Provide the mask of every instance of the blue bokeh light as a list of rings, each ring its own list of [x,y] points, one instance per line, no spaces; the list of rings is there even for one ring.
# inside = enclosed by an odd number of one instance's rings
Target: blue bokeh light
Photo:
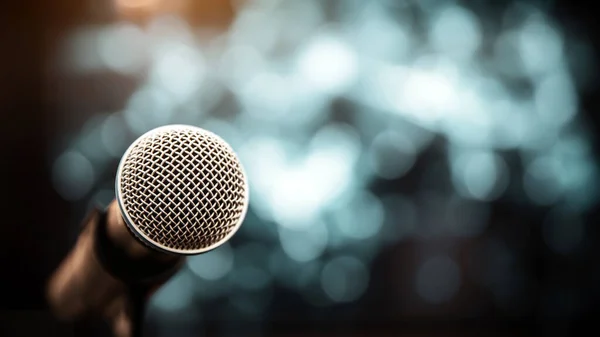
[[[598,202],[600,177],[590,132],[585,132],[579,95],[587,80],[577,60],[587,54],[585,70],[593,67],[593,56],[583,48],[567,48],[571,44],[586,46],[560,29],[541,9],[522,3],[513,5],[498,19],[455,1],[328,1],[319,1],[266,0],[236,3],[236,16],[228,29],[210,34],[173,14],[156,16],[144,28],[121,22],[80,28],[65,42],[62,69],[82,75],[109,72],[135,78],[140,83],[120,108],[91,117],[79,134],[64,137],[69,140],[52,160],[54,189],[68,201],[111,198],[105,186],[114,186],[108,172],[134,138],[155,127],[173,123],[195,124],[221,135],[238,153],[249,177],[251,202],[248,218],[233,243],[189,260],[183,271],[156,296],[155,307],[166,312],[178,312],[199,303],[228,298],[227,307],[243,317],[256,318],[271,302],[270,292],[280,286],[301,294],[310,305],[324,306],[358,300],[369,290],[370,264],[386,245],[443,238],[453,242],[481,237],[487,229],[494,200],[552,208],[543,227],[543,240],[554,253],[568,254],[577,250],[586,235],[583,215]],[[465,278],[456,260],[443,254],[425,259],[412,276],[415,282],[414,292],[431,305],[454,300]],[[523,275],[512,264],[510,249],[501,241],[493,241],[484,257],[490,265],[484,272],[484,282],[501,304]]]

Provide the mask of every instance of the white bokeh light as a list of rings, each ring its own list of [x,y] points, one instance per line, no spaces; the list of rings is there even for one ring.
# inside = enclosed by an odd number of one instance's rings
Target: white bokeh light
[[[178,101],[183,102],[190,98],[190,96],[199,90],[206,72],[206,68],[204,57],[198,49],[183,42],[171,42],[169,43],[164,43],[155,48],[153,59],[153,64],[150,73],[150,82],[162,88],[173,96]]]
[[[88,26],[79,28],[70,36],[66,39],[64,48],[66,56],[62,65],[67,71],[71,71],[75,73],[91,73],[105,69],[105,64],[99,51],[103,31],[101,26]]]
[[[218,280],[224,277],[232,270],[234,262],[234,253],[231,247],[227,242],[212,251],[188,258],[187,264],[193,274],[206,280],[212,280],[210,281]]]
[[[190,306],[193,305],[194,283],[193,277],[188,273],[183,272],[177,274],[171,279],[154,294],[150,302],[150,308],[157,311],[162,315],[166,314],[185,315],[190,313]]]
[[[147,35],[138,27],[132,24],[121,23],[116,25],[107,27],[100,36],[99,45],[99,53],[106,67],[114,71],[126,74],[134,74],[140,71],[147,61],[148,51],[148,44]]]
[[[174,113],[176,102],[171,95],[159,86],[148,85],[140,88],[130,97],[124,112],[124,117],[129,128],[137,134],[141,134],[151,129],[168,123],[171,119]]]
[[[518,44],[520,55],[523,61],[526,71],[533,76],[539,76],[560,67],[564,60],[563,55],[563,42],[559,34],[554,27],[551,26],[547,19],[540,14],[533,14],[527,21],[520,31],[518,38]]]
[[[479,47],[482,39],[482,35],[477,17],[472,13],[464,8],[456,6],[451,6],[441,11],[433,24],[430,34],[430,38],[432,45],[440,51],[446,54],[461,60],[471,58]]]
[[[358,194],[347,202],[339,205],[333,215],[335,223],[337,227],[343,235],[350,239],[359,240],[367,239],[372,237],[379,233],[383,225],[384,217],[384,209],[380,200],[375,196],[366,192]]]
[[[491,201],[498,198],[505,190],[508,184],[508,167],[504,160],[499,156],[493,153],[485,151],[464,151],[452,158],[452,180],[460,194],[468,198],[485,201]]]
[[[321,130],[313,139],[310,152],[295,162],[291,161],[285,164],[285,169],[278,173],[265,178],[271,181],[269,190],[263,192],[267,195],[274,218],[280,225],[288,227],[302,226],[318,216],[323,209],[343,196],[352,186],[352,178],[357,160],[360,153],[360,145],[356,135],[351,128],[344,126],[330,126]]]
[[[570,122],[576,114],[578,108],[577,95],[576,90],[568,73],[560,72],[555,72],[544,77],[537,85],[535,91],[535,101],[536,111],[541,118],[553,124],[561,125]]]
[[[346,256],[342,256],[332,260],[325,265],[321,274],[321,282],[323,289],[330,299],[336,302],[351,302],[361,297],[368,287],[369,281],[369,274],[367,269],[363,262],[353,257]]]
[[[547,156],[544,156],[533,159],[528,165],[524,177],[524,188],[526,193],[533,202],[542,205],[551,205],[558,201],[563,195],[564,190],[559,181],[559,176],[562,164],[555,158]]]
[[[94,184],[95,180],[95,172],[89,160],[79,152],[71,151],[67,151],[57,158],[53,166],[52,175],[52,179],[55,189],[61,196],[67,200],[74,201],[81,199],[90,191]]]
[[[328,234],[326,226],[321,222],[317,221],[298,229],[291,229],[284,227],[279,227],[279,235],[283,251],[292,259],[301,262],[306,262],[311,261],[321,256],[327,247],[328,239]]]
[[[409,171],[415,163],[417,151],[415,146],[410,138],[403,134],[395,131],[388,130],[381,133],[374,139],[371,148],[371,164],[375,172],[381,177],[387,179],[396,179],[401,177]]]
[[[358,71],[358,62],[355,53],[350,45],[334,35],[324,33],[311,42],[307,49],[300,54],[298,61],[298,71],[309,82],[325,92],[333,94],[338,94],[349,88],[355,81]]]

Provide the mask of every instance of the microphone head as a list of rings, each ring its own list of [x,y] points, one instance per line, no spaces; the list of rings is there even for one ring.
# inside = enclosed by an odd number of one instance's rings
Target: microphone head
[[[141,241],[150,247],[163,252],[186,255],[198,254],[214,249],[229,240],[239,228],[244,219],[248,206],[249,192],[246,174],[237,156],[229,144],[213,133],[197,127],[185,125],[171,125],[154,129],[141,136],[128,148],[120,162],[116,178],[116,197],[122,216],[131,232]]]

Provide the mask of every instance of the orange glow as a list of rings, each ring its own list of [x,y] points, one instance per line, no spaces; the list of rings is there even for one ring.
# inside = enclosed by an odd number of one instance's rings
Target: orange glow
[[[159,0],[116,0],[117,5],[118,7],[129,8],[151,8],[158,7],[158,6],[161,1]]]
[[[189,0],[114,0],[115,8],[116,12],[123,16],[151,15],[163,13],[177,13],[184,9],[189,4]]]
[[[219,27],[225,27],[230,23],[235,14],[235,11],[232,5],[232,0],[208,0],[204,1],[192,0],[113,0],[113,7],[115,15],[120,19],[143,24],[158,16],[165,15],[175,15],[189,20],[192,24]],[[246,2],[243,0],[236,0],[236,2]]]

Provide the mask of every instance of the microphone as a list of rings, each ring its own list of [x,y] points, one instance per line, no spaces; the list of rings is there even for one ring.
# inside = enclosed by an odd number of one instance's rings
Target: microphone
[[[159,287],[181,267],[186,256],[204,253],[216,248],[228,241],[239,229],[247,212],[249,197],[247,177],[241,163],[231,146],[214,133],[197,127],[185,125],[168,125],[151,130],[134,141],[122,157],[117,170],[115,185],[115,199],[106,210],[93,210],[84,222],[83,229],[75,246],[50,279],[47,292],[50,306],[58,317],[72,319],[88,315],[100,314],[112,320],[114,330],[124,330],[121,317],[140,320],[140,307],[151,292]]]
[[[195,255],[214,249],[229,240],[239,228],[245,216],[248,204],[248,189],[247,179],[240,161],[231,147],[218,136],[208,131],[192,126],[175,125],[155,129],[138,138],[128,149],[121,160],[116,177],[116,199],[125,223],[135,237],[152,249],[166,253],[186,255]]]

